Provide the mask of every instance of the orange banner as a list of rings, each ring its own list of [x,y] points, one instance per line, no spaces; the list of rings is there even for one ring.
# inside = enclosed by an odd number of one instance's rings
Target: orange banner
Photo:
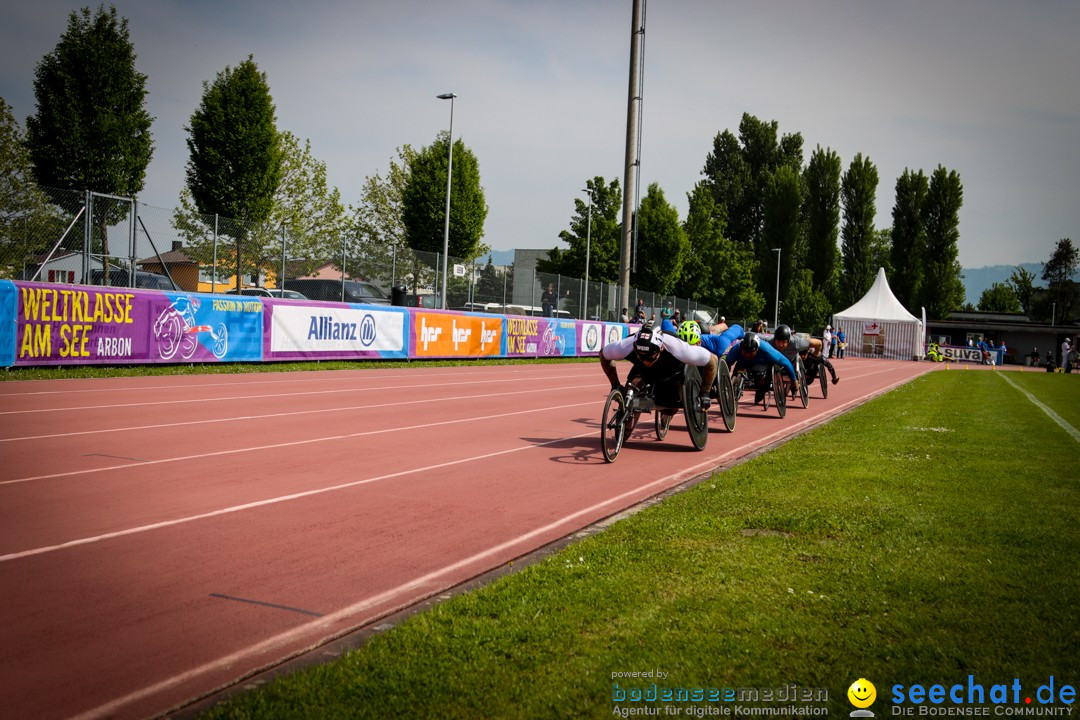
[[[504,329],[504,318],[491,316],[474,316],[451,314],[412,312],[414,357],[500,356]]]

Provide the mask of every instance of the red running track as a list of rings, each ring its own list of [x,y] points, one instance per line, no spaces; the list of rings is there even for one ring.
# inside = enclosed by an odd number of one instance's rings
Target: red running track
[[[786,419],[743,401],[735,433],[726,433],[714,411],[706,450],[694,452],[680,415],[664,442],[654,440],[651,418],[645,418],[614,464],[604,464],[599,445],[599,420],[608,386],[597,364],[444,367],[296,373],[12,382],[0,383],[0,706],[8,717],[144,717],[166,711],[490,570],[676,485],[807,428],[930,369],[926,363],[847,359],[835,362],[842,378],[824,401],[814,385],[809,408],[789,407]]]

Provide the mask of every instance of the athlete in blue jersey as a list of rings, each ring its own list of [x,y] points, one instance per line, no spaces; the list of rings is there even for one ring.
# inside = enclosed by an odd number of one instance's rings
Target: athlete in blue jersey
[[[728,365],[733,370],[746,370],[755,382],[755,404],[761,402],[770,385],[770,370],[773,365],[780,365],[792,383],[797,382],[795,369],[789,360],[756,333],[751,332],[745,334],[740,342],[729,349],[725,357]]]

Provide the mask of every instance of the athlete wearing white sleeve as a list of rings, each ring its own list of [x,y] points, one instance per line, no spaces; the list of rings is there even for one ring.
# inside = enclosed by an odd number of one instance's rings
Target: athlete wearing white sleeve
[[[627,383],[640,384],[641,380],[652,384],[657,390],[670,389],[669,385],[681,375],[684,365],[688,364],[702,368],[701,393],[699,400],[702,409],[708,409],[711,402],[708,395],[717,371],[717,357],[703,347],[690,345],[676,336],[662,333],[651,323],[646,323],[637,333],[605,346],[600,353],[601,366],[613,389],[622,386],[613,361],[627,358],[633,365],[627,377]]]

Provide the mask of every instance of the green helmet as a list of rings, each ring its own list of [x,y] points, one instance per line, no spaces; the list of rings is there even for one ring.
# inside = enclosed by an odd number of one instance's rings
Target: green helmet
[[[681,323],[677,330],[678,337],[690,345],[699,345],[701,338],[701,329],[699,323],[693,320],[688,320]]]

